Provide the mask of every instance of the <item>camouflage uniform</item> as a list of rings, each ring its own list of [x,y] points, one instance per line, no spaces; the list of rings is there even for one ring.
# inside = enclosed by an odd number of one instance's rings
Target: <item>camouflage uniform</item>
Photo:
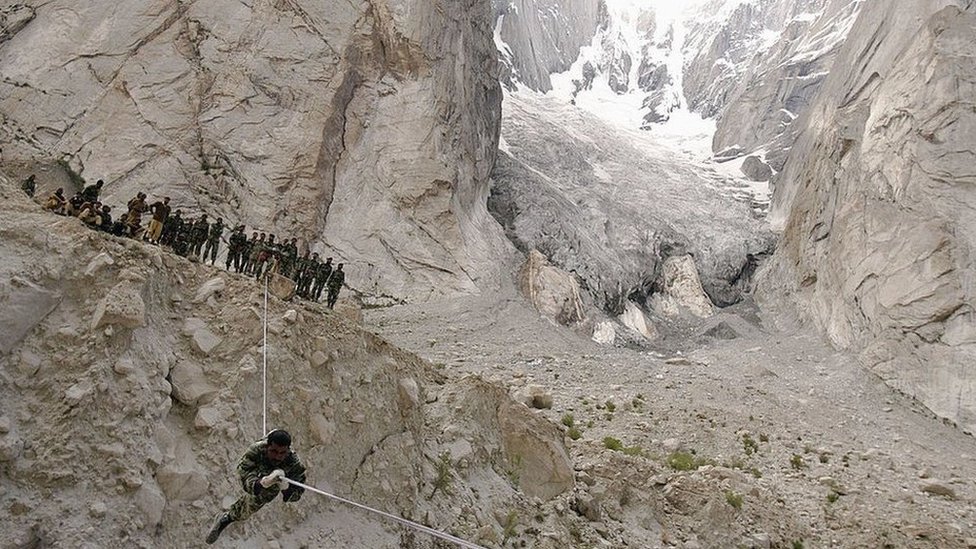
[[[273,464],[266,457],[267,440],[262,440],[251,445],[239,461],[237,469],[245,494],[234,503],[228,513],[229,518],[235,521],[245,520],[267,503],[271,502],[280,493],[284,502],[294,502],[299,500],[303,493],[304,489],[291,485],[285,490],[280,490],[277,485],[273,485],[269,488],[262,487],[259,482],[261,478],[271,473],[276,469],[283,469],[287,478],[304,483],[306,479],[304,466],[294,452],[289,452],[288,456],[281,463]]]
[[[215,264],[216,259],[221,236],[223,232],[224,227],[222,218],[218,218],[209,228],[209,232],[203,252],[202,262],[206,263],[208,254],[212,265]]]
[[[320,301],[323,290],[330,279],[333,271],[332,259],[330,256],[324,264],[319,265],[315,277],[315,283],[310,298],[317,302]]]
[[[345,275],[342,269],[343,265],[341,262],[332,274],[327,283],[328,289],[327,304],[330,309],[333,308],[337,300],[339,292],[344,282],[344,277]]]

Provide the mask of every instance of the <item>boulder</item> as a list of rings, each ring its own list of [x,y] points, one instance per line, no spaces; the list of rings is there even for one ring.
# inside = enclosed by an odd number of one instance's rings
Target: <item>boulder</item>
[[[144,482],[134,496],[136,506],[143,515],[144,521],[149,527],[153,528],[161,523],[163,514],[166,504],[166,499],[156,481],[151,479],[147,482]]]
[[[222,339],[207,328],[203,327],[194,331],[191,336],[191,344],[194,350],[204,355],[210,355],[213,350],[221,343]]]
[[[625,305],[624,313],[619,316],[618,320],[623,324],[645,339],[652,340],[657,338],[658,333],[654,325],[648,321],[643,311],[634,303],[628,300]]]
[[[346,297],[338,300],[334,307],[335,313],[350,322],[357,325],[362,325],[363,319],[362,304],[359,299],[351,297]]]
[[[601,345],[610,345],[614,342],[616,335],[613,322],[609,321],[602,321],[595,326],[592,336],[592,340]]]
[[[91,259],[85,268],[84,272],[85,276],[92,277],[104,268],[115,264],[115,261],[112,256],[107,253],[101,252]]]
[[[773,174],[772,168],[756,155],[751,155],[745,158],[741,167],[742,173],[748,178],[753,181],[761,182],[770,180]]]
[[[294,297],[296,290],[296,283],[290,279],[275,273],[271,273],[268,277],[268,290],[271,295],[283,301],[288,301]]]
[[[180,361],[170,370],[170,381],[172,385],[172,394],[179,402],[193,407],[217,393],[217,388],[208,381],[201,367],[196,363],[185,361]]]
[[[702,287],[694,259],[689,255],[669,257],[664,263],[658,283],[659,291],[653,294],[651,303],[654,310],[663,316],[676,317],[688,313],[696,317],[706,318],[712,315],[714,311],[712,304]]]
[[[527,406],[536,409],[551,409],[553,405],[553,397],[551,393],[541,386],[535,385],[529,385],[522,390],[518,399]]]
[[[520,489],[529,496],[547,500],[569,490],[574,486],[575,478],[571,459],[561,441],[562,435],[555,425],[536,417],[529,409],[510,401],[501,403],[498,410],[498,420],[504,452],[510,466],[516,469]]]
[[[223,277],[217,277],[209,280],[202,285],[198,289],[191,303],[197,304],[204,303],[212,296],[219,295],[219,293],[226,289],[226,282]]]
[[[132,329],[146,325],[146,311],[140,288],[134,286],[131,281],[123,281],[113,287],[97,306],[91,322],[91,330],[95,331],[103,326],[113,325]]]
[[[520,290],[539,312],[563,325],[570,325],[584,320],[582,301],[580,295],[579,285],[575,277],[569,273],[551,265],[543,254],[537,250],[531,250],[518,275],[518,282]]]
[[[209,484],[206,473],[194,464],[175,462],[163,466],[157,472],[155,478],[162,492],[168,501],[193,501],[206,495],[209,490]]]

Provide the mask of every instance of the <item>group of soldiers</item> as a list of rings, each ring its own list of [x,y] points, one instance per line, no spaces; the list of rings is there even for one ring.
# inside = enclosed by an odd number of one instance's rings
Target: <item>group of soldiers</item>
[[[119,236],[128,236],[171,248],[178,255],[215,265],[221,240],[225,229],[224,220],[219,217],[211,223],[205,213],[195,219],[183,216],[181,210],[172,211],[169,196],[148,205],[146,193],[140,192],[127,203],[127,213],[117,220],[113,220],[110,206],[102,204],[99,198],[104,182],[100,180],[86,187],[70,199],[66,199],[63,188],[59,188],[44,201],[45,208],[61,215],[75,216],[91,228]],[[260,278],[270,273],[276,273],[291,279],[296,283],[296,295],[305,299],[320,301],[325,291],[328,307],[334,308],[345,277],[342,262],[333,267],[331,256],[322,262],[318,254],[307,251],[300,257],[297,238],[277,242],[274,234],[252,232],[251,239],[247,238],[244,225],[237,225],[229,235],[225,268],[229,271],[233,267],[235,272]],[[20,186],[32,198],[36,190],[35,176],[31,175]],[[148,212],[152,216],[147,228],[142,228],[142,215]]]

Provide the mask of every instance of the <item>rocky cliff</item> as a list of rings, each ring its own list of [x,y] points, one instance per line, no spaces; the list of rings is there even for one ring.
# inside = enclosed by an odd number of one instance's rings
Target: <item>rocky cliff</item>
[[[495,22],[495,38],[503,68],[502,81],[511,89],[516,89],[520,84],[537,91],[546,92],[552,89],[550,74],[566,71],[576,60],[582,47],[589,44],[599,27],[606,24],[607,14],[604,0],[492,0]]]
[[[777,305],[783,296],[808,320],[824,331],[837,346],[859,350],[866,365],[890,384],[918,398],[931,409],[971,430],[976,429],[976,395],[972,365],[976,350],[972,256],[976,250],[976,235],[973,137],[976,133],[976,4],[970,1],[913,0],[904,2],[866,4],[815,103],[800,121],[803,133],[792,152],[774,196],[772,218],[784,228],[783,239],[765,275],[763,296],[768,304]]]
[[[0,277],[0,471],[5,479],[0,489],[3,547],[188,547],[201,545],[214,513],[229,506],[241,492],[233,469],[246,445],[262,436],[263,292],[257,281],[192,262],[154,246],[89,230],[79,221],[43,211],[0,175]],[[496,516],[526,512],[531,497],[546,502],[573,489],[573,467],[557,427],[510,398],[504,390],[475,378],[455,379],[359,327],[355,310],[342,305],[332,312],[318,304],[283,302],[271,296],[268,320],[268,427],[286,427],[295,437],[295,448],[308,467],[310,484],[494,547],[501,537],[515,535],[514,524],[506,535]],[[402,547],[404,532],[309,493],[297,505],[274,503],[251,520],[228,529],[224,546],[339,546]]]
[[[213,214],[263,230],[300,237],[308,246],[346,262],[350,283],[367,294],[395,300],[424,298],[454,291],[472,291],[496,275],[483,266],[507,252],[507,244],[484,210],[488,177],[496,151],[501,98],[488,2],[469,0],[438,6],[425,2],[356,1],[339,4],[290,0],[272,3],[140,1],[114,2],[21,2],[0,7],[0,135],[6,166],[59,161],[74,178],[104,179],[111,204],[124,203],[139,189],[172,196],[176,207]]]
[[[806,110],[826,77],[862,3],[852,0],[761,0],[754,2],[736,2],[716,1],[706,5],[700,18],[689,21],[684,82],[684,91],[691,109],[718,120],[712,150],[727,157],[757,153],[753,161],[760,161],[772,168],[759,172],[749,170],[753,179],[766,180],[780,170],[797,133],[792,127],[793,121]]]

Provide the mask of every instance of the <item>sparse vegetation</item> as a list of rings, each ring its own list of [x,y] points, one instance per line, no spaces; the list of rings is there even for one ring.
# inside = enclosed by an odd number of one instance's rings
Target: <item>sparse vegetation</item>
[[[714,461],[698,457],[691,452],[675,451],[666,458],[666,465],[675,470],[680,471],[692,471],[706,465],[714,465]]]
[[[575,424],[574,415],[567,413],[561,419],[561,423],[568,428],[573,428]]]
[[[447,494],[451,494],[451,488],[453,465],[453,461],[450,452],[444,451],[438,457],[436,464],[436,476],[433,482],[434,488],[428,499],[432,499],[438,491]]]
[[[758,443],[747,433],[742,434],[742,440],[744,451],[747,456],[750,456],[754,453],[758,452],[759,448]]]
[[[725,495],[726,500],[728,504],[737,510],[741,510],[743,503],[743,496],[731,490],[726,490]]]
[[[581,438],[582,432],[578,428],[574,427],[570,427],[567,434],[571,440],[577,440]]]
[[[801,540],[796,540],[792,542],[792,549],[804,549],[804,542]]]
[[[503,544],[511,538],[515,536],[518,523],[517,519],[518,515],[517,510],[513,509],[508,512],[505,520],[505,524],[503,526]]]
[[[522,456],[517,454],[509,461],[508,466],[505,471],[506,476],[512,485],[516,487],[520,484],[520,480],[522,461]]]
[[[610,436],[608,436],[603,439],[603,443],[604,447],[610,450],[617,451],[622,451],[624,447],[622,442],[620,440]]]
[[[616,410],[616,406],[615,405],[611,400],[607,400],[604,405],[607,411],[611,413],[612,413]]]
[[[806,467],[806,465],[802,457],[798,454],[793,454],[790,460],[791,467],[795,470],[800,470]]]
[[[833,504],[834,503],[839,499],[840,495],[838,492],[831,490],[827,495],[826,499],[829,504]]]

